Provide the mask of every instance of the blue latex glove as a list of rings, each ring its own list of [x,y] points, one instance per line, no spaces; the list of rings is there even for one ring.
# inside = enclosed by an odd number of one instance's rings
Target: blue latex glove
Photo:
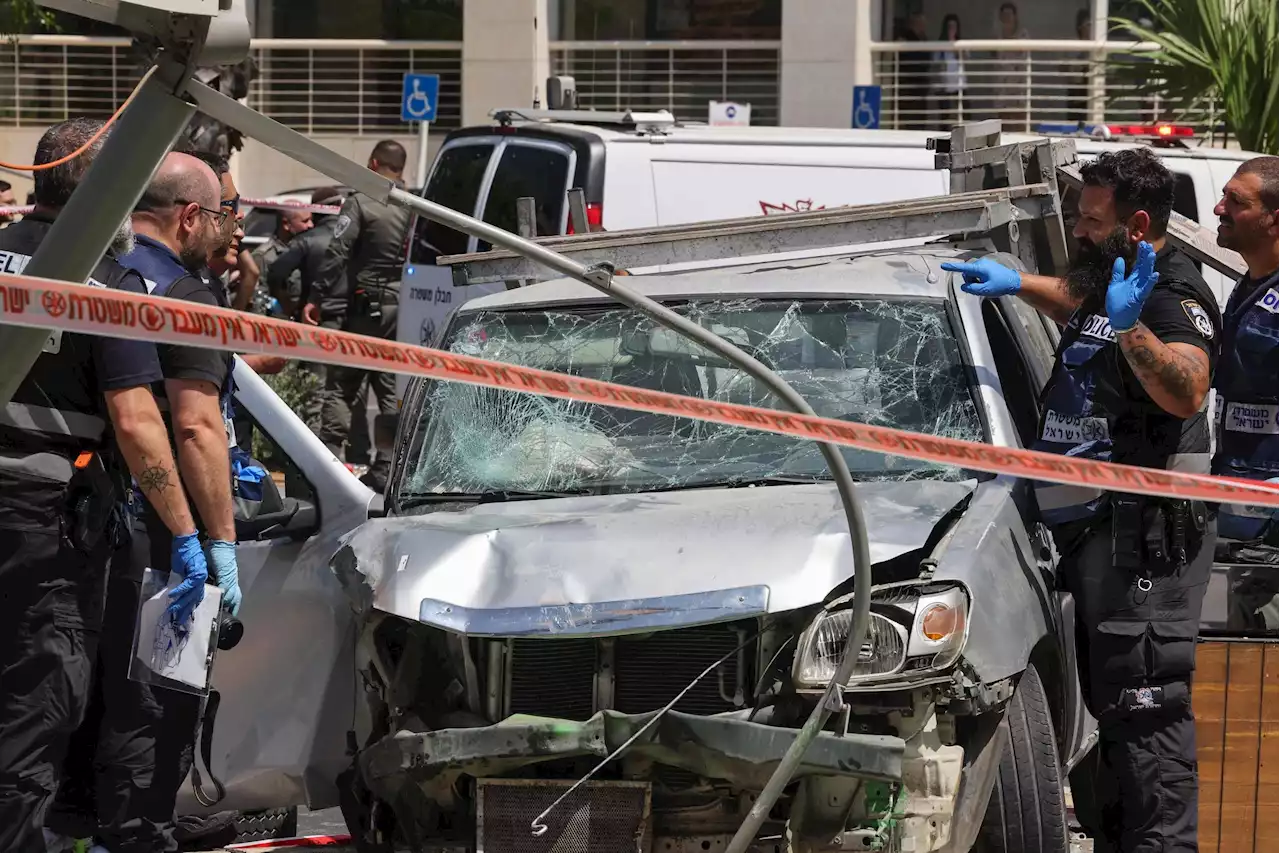
[[[1159,274],[1154,271],[1156,253],[1152,245],[1144,241],[1139,243],[1137,258],[1132,272],[1126,277],[1126,265],[1123,258],[1117,258],[1113,265],[1112,277],[1105,298],[1107,314],[1113,330],[1117,334],[1130,331],[1137,325],[1143,305],[1159,278]]]
[[[238,616],[242,599],[242,595],[238,582],[238,568],[236,556],[236,543],[214,539],[209,545],[208,557],[213,569],[217,584],[223,591],[223,605],[229,609],[232,616]]]
[[[257,483],[261,482],[267,477],[267,472],[262,468],[253,464],[246,465],[239,459],[232,458],[232,471],[233,479],[242,480]]]
[[[947,262],[940,265],[943,270],[961,273],[965,279],[960,289],[967,293],[984,297],[996,297],[1018,293],[1021,288],[1021,278],[1019,272],[1004,266],[989,258],[981,258],[975,261],[964,263]]]
[[[196,533],[174,537],[171,552],[171,571],[184,579],[181,583],[168,593],[172,603],[167,610],[179,630],[185,631],[194,611],[203,599],[205,582],[208,577],[207,562]]]

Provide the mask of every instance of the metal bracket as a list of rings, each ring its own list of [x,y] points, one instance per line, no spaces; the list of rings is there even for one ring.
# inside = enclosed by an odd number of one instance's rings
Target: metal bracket
[[[612,233],[604,232],[537,239],[535,243],[589,266],[608,262],[613,268],[630,270],[683,263],[718,260],[920,237],[981,234],[1014,219],[1014,200],[1034,199],[1050,191],[1042,184],[933,198],[795,213],[668,226]],[[509,251],[491,251],[439,257],[438,264],[454,267],[454,284],[474,284],[515,280],[539,281],[558,276],[534,260]]]

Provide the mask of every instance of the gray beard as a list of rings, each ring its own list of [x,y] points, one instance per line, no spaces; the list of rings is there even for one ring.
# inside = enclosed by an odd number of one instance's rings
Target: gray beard
[[[130,220],[126,218],[113,236],[109,249],[117,258],[126,255],[133,251],[136,244],[135,237]]]

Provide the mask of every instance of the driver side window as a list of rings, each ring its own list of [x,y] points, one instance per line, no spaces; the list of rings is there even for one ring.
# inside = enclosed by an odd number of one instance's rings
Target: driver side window
[[[1023,446],[1030,447],[1037,437],[1040,416],[1038,400],[1040,390],[1029,372],[1023,353],[1019,349],[1011,331],[995,300],[987,299],[982,302],[982,312],[984,323],[1006,404]]]

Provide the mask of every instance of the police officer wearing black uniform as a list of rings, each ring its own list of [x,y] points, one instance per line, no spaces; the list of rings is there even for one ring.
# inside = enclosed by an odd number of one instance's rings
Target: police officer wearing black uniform
[[[44,817],[55,795],[69,738],[85,714],[104,605],[107,564],[113,548],[126,538],[131,473],[175,540],[164,557],[170,568],[186,578],[173,595],[175,615],[184,621],[202,598],[207,566],[197,541],[191,513],[181,488],[167,434],[149,384],[162,378],[156,350],[151,344],[67,333],[45,348],[0,416],[0,685],[0,851],[44,851]],[[52,223],[99,152],[105,135],[67,163],[35,173],[36,211],[0,232],[0,270],[20,273],[49,232]],[[103,122],[74,118],[48,129],[37,145],[35,165],[59,161],[86,145]],[[146,293],[141,278],[124,270],[110,253],[99,262],[87,285]],[[112,252],[127,249],[132,234],[124,223]]]
[[[1107,153],[1082,168],[1084,181],[1074,233],[1080,248],[1065,280],[1020,274],[988,259],[943,267],[964,274],[964,291],[984,296],[1016,294],[1064,327],[1053,373],[1043,393],[1043,416],[1035,449],[1096,460],[1197,473],[1209,473],[1209,424],[1205,408],[1222,333],[1216,299],[1189,259],[1165,240],[1174,200],[1173,176],[1148,149]],[[1213,557],[1214,528],[1204,504],[1101,492],[1096,488],[1039,483],[1036,492],[1042,518],[1052,529],[1060,556],[1060,578],[1077,603],[1081,679],[1088,707],[1100,725],[1096,754],[1071,774],[1077,816],[1094,837],[1096,853],[1194,851],[1197,843],[1197,769],[1190,687],[1201,608]]]
[[[1280,475],[1280,322],[1280,289],[1276,286],[1280,255],[1277,203],[1277,157],[1258,157],[1242,163],[1226,186],[1215,211],[1219,218],[1218,244],[1241,254],[1249,268],[1230,295],[1224,315],[1222,361],[1215,377],[1217,442],[1212,474],[1255,480],[1276,480]],[[1223,503],[1218,509],[1218,560],[1231,564],[1228,625],[1231,629],[1274,632],[1278,628],[1277,517],[1276,510]]]

